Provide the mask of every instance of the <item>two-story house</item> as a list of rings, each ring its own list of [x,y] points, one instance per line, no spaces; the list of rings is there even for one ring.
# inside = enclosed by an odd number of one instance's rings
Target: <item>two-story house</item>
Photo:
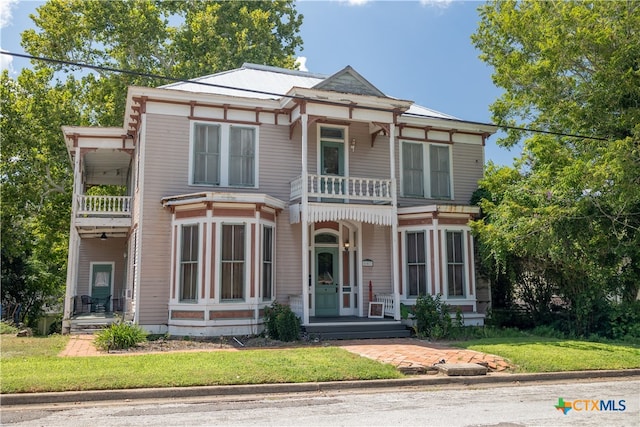
[[[242,68],[157,88],[129,87],[123,128],[63,127],[63,133],[74,168],[74,201],[71,224],[64,327],[67,332],[85,321],[118,312],[154,333],[201,336],[258,334],[262,329],[264,309],[275,301],[290,305],[306,327],[315,321],[334,324],[369,318],[370,301],[382,302],[386,321],[400,322],[400,303],[412,304],[420,294],[441,295],[448,304],[460,307],[468,324],[483,323],[476,287],[473,237],[467,224],[479,211],[468,203],[483,172],[485,138],[496,131],[496,127],[462,120],[384,94],[350,67],[328,76],[246,63]]]

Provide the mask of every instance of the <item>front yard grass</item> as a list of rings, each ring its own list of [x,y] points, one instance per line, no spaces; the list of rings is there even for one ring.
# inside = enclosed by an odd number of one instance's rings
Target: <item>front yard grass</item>
[[[313,382],[397,378],[403,377],[393,366],[383,364],[358,356],[336,347],[325,347],[202,352],[84,357],[55,357],[62,349],[61,340],[66,343],[66,337],[42,338],[17,338],[4,335],[2,339],[0,393],[38,392],[158,387]],[[39,348],[36,355],[29,355],[29,349]],[[25,341],[15,340],[31,340],[32,345],[25,345]]]
[[[525,336],[523,337],[499,338],[488,338],[454,343],[455,346],[468,349],[501,356],[507,359],[516,366],[516,371],[525,373],[590,370],[621,369],[640,368],[640,347],[636,345],[607,343],[541,337],[535,336]]]

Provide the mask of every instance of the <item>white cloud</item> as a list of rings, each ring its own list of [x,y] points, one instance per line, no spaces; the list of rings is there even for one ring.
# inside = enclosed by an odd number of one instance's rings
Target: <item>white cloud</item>
[[[372,0],[336,0],[340,3],[345,3],[349,6],[361,6],[366,4],[370,2]]]
[[[15,72],[14,71],[12,65],[13,60],[13,56],[8,55],[0,54],[0,71],[7,69],[11,73]],[[3,53],[7,51],[0,49]]]
[[[12,14],[12,9],[17,5],[19,0],[2,0],[0,3],[0,28],[3,28],[7,26],[11,25],[13,17]]]
[[[448,8],[454,0],[420,0],[421,5],[431,7],[442,9]]]
[[[307,72],[309,71],[306,66],[307,58],[303,56],[301,56],[297,58],[295,62],[298,67],[299,70],[302,71]]]

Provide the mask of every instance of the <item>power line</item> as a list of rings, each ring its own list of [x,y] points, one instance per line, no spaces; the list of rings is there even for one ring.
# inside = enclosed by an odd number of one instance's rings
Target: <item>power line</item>
[[[176,83],[186,83],[218,88],[271,96],[301,100],[312,100],[313,102],[336,106],[345,106],[345,104],[328,100],[312,99],[302,95],[291,95],[245,88],[236,87],[180,78],[120,69],[110,67],[86,64],[82,63],[35,56],[4,51],[0,51],[0,54],[12,56],[27,59],[53,63],[75,67],[86,68],[94,70],[125,74],[152,79],[159,79],[169,81]],[[602,141],[608,141],[608,138],[567,133],[505,125],[447,118],[430,116],[425,114],[411,113],[402,113],[405,115],[423,118],[436,118],[440,120],[456,122],[462,122],[485,126],[494,126],[503,129],[545,134],[550,135]],[[395,110],[380,107],[358,106],[358,108],[376,111],[395,113]]]

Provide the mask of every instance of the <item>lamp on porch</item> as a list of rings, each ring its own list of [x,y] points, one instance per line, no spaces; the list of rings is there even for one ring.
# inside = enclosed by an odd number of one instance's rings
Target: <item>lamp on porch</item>
[[[349,250],[350,244],[347,240],[345,243],[344,241],[344,250],[345,252]]]
[[[350,147],[352,152],[356,151],[355,150],[356,144],[356,139],[354,138],[351,139]]]
[[[107,240],[107,236],[105,232],[102,232],[101,237],[100,235],[100,240],[104,241]]]

